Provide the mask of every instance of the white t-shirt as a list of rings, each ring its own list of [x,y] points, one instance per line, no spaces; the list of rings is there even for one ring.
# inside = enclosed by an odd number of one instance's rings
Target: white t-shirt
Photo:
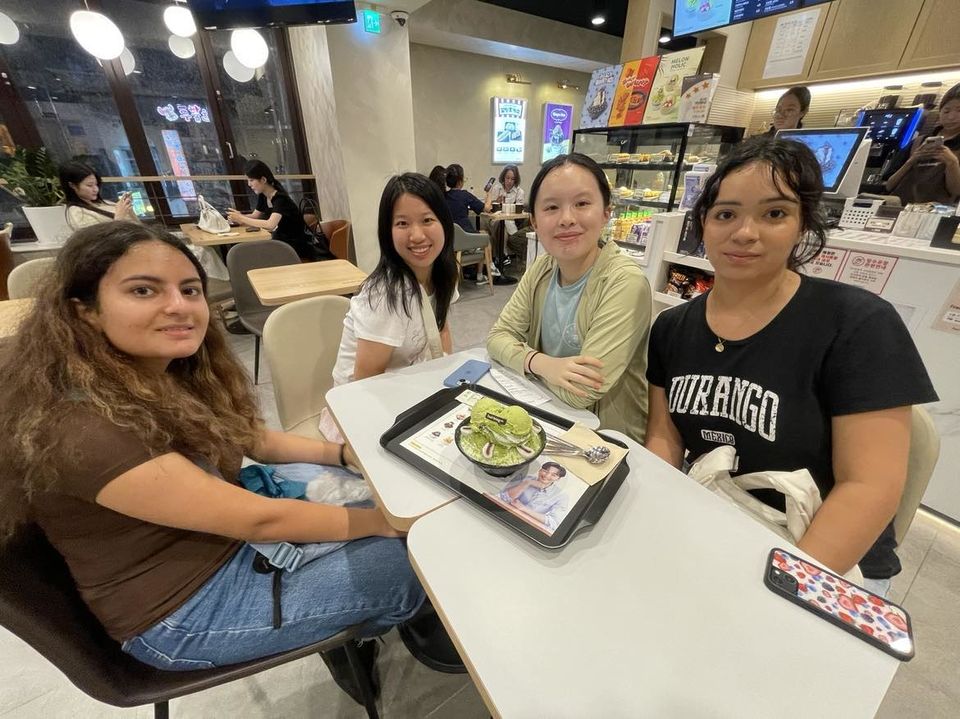
[[[345,318],[337,360],[333,372],[334,385],[340,385],[353,381],[358,339],[377,342],[394,348],[386,371],[409,366],[431,359],[419,304],[408,287],[407,307],[413,317],[408,317],[399,302],[394,312],[389,309],[383,289],[371,290],[368,282],[350,301],[350,308]],[[460,298],[455,288],[451,304]],[[434,295],[429,295],[429,299],[435,309]]]

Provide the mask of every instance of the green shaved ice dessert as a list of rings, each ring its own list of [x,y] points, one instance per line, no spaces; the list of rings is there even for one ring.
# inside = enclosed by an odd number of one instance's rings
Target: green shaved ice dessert
[[[534,422],[526,410],[518,406],[508,406],[487,397],[479,399],[472,409],[469,423],[461,428],[459,442],[462,451],[475,461],[494,466],[514,466],[530,460],[539,454],[543,446],[542,428]]]

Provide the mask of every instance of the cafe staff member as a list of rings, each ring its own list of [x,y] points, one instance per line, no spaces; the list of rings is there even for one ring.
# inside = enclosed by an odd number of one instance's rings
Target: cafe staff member
[[[810,90],[804,86],[795,86],[787,90],[779,99],[773,114],[773,121],[766,134],[773,135],[780,130],[798,129],[803,127],[802,121],[809,110],[811,99]]]

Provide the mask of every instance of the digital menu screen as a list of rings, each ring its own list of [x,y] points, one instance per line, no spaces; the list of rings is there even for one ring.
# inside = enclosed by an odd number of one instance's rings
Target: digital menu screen
[[[749,21],[798,9],[802,7],[831,1],[829,0],[675,0],[673,33],[675,37],[692,34],[732,24]]]

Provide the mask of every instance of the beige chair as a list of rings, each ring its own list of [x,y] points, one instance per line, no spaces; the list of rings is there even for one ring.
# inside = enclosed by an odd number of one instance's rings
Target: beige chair
[[[320,225],[329,242],[329,246],[332,253],[336,258],[347,260],[356,264],[356,259],[351,238],[351,224],[348,220],[337,219],[320,222]]]
[[[894,520],[895,535],[898,544],[902,543],[918,509],[938,459],[940,448],[940,437],[928,412],[921,407],[915,405],[912,409],[911,436],[906,484]]]
[[[463,266],[476,265],[479,273],[481,266],[485,268],[488,286],[491,296],[494,292],[493,287],[493,277],[490,269],[492,265],[491,245],[490,236],[486,233],[467,233],[460,225],[454,224],[454,248],[458,270],[462,272]]]
[[[267,319],[263,329],[263,344],[265,355],[270,367],[279,419],[283,430],[308,437],[321,438],[318,426],[320,413],[325,406],[325,394],[333,385],[332,373],[337,357],[345,317],[350,305],[348,298],[337,296],[322,296],[292,302],[276,309]]]
[[[19,299],[32,297],[36,295],[38,285],[53,268],[55,258],[49,257],[30,260],[14,267],[7,279],[8,294],[10,299]]]

